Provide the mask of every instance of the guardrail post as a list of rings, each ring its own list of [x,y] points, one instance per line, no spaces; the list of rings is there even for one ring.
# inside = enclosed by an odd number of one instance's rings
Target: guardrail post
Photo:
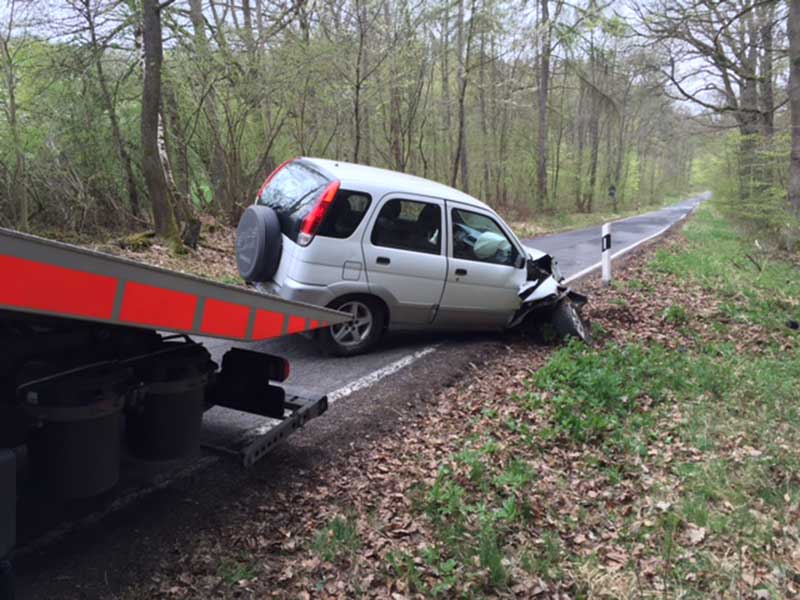
[[[609,285],[612,277],[611,272],[611,228],[610,223],[605,223],[602,227],[601,259],[602,271],[602,279],[603,285]]]

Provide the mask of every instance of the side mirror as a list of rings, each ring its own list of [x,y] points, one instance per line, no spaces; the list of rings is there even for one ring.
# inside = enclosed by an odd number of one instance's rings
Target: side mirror
[[[520,269],[524,267],[525,267],[527,261],[525,256],[521,255],[517,255],[517,256],[514,263],[515,268]]]

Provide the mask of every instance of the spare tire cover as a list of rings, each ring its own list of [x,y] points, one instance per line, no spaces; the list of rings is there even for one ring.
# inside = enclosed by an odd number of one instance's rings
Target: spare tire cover
[[[282,250],[282,238],[279,220],[275,211],[269,207],[257,205],[252,205],[244,211],[237,228],[236,247],[236,257],[237,267],[241,276],[247,281],[269,281],[277,270]]]

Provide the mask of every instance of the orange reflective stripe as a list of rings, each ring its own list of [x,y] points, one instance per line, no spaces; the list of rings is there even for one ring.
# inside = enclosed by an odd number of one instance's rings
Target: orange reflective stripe
[[[287,334],[291,334],[301,332],[307,329],[306,326],[306,319],[301,317],[294,316],[290,316],[287,330]]]
[[[283,324],[286,317],[282,314],[264,310],[257,310],[256,312],[251,339],[256,340],[268,339],[278,337],[282,334]]]
[[[205,302],[200,329],[202,333],[245,339],[250,311],[249,307],[208,298]]]
[[[0,305],[22,309],[61,313],[67,315],[100,319],[109,319],[112,315],[117,283],[116,278],[50,265],[10,256],[0,256],[0,271],[3,275],[3,281],[0,285]]]
[[[119,317],[120,321],[132,324],[146,325],[168,329],[183,330],[191,330],[198,298],[193,295],[134,282],[126,282],[121,310]]]

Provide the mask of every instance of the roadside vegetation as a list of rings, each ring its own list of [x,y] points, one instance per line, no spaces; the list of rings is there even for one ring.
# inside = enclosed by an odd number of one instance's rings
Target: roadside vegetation
[[[287,158],[302,155],[354,161],[416,174],[450,184],[526,221],[565,215],[564,228],[571,225],[570,215],[620,214],[658,203],[666,195],[682,195],[695,186],[696,163],[723,156],[726,169],[742,183],[739,200],[753,205],[766,194],[786,213],[788,180],[790,122],[798,86],[786,83],[793,70],[789,2],[734,0],[725,3],[632,1],[623,9],[619,3],[553,0],[504,4],[474,1],[416,3],[400,0],[296,2],[283,6],[257,0],[138,0],[9,0],[0,10],[0,225],[60,238],[155,233],[167,253],[195,247],[196,223],[209,215],[233,227],[267,175]],[[712,51],[699,41],[712,37],[719,43]]]
[[[784,598],[800,595],[800,350],[796,320],[800,317],[800,265],[789,255],[757,253],[713,205],[705,204],[681,233],[629,260],[610,289],[591,284],[589,313],[596,341],[592,348],[573,342],[549,348],[513,340],[507,354],[479,368],[471,378],[441,393],[429,415],[328,467],[307,490],[280,493],[269,501],[287,510],[260,512],[200,543],[185,558],[158,575],[159,585],[141,593],[172,597],[257,596],[265,591],[280,597],[472,598],[495,597],[614,597],[704,598],[709,597]],[[216,572],[207,556],[232,557]]]

